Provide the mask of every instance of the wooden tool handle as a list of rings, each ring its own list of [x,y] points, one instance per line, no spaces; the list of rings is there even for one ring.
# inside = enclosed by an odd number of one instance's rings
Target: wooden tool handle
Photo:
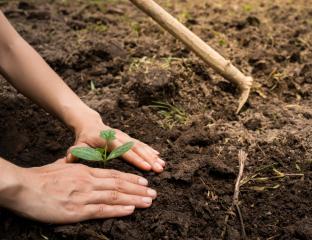
[[[174,36],[181,41],[199,57],[211,67],[217,71],[221,75],[227,79],[237,84],[242,91],[246,91],[248,87],[248,95],[252,80],[252,77],[247,77],[235,67],[231,63],[229,60],[227,60],[186,27],[171,15],[155,2],[152,0],[130,0],[131,2],[144,12],[151,17],[160,25]]]

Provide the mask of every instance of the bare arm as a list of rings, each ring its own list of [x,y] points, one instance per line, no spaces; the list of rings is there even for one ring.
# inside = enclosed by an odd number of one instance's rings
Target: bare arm
[[[96,117],[97,113],[91,109],[79,99],[79,98],[47,64],[37,52],[18,34],[1,12],[0,13],[0,71],[11,83],[15,87],[23,94],[31,99],[51,113],[53,113],[68,125],[74,129],[78,128],[82,124],[79,120],[88,116]]]
[[[4,75],[19,91],[59,118],[75,131],[76,139],[74,146],[87,146],[98,147],[104,145],[103,140],[99,138],[99,131],[110,128],[102,122],[100,115],[85,104],[79,98],[47,64],[37,52],[19,35],[0,11],[0,73]],[[157,172],[162,172],[165,162],[158,157],[158,152],[153,149],[149,146],[137,140],[118,130],[116,135],[117,139],[112,143],[112,148],[118,147],[124,143],[130,141],[135,142],[135,146],[130,151],[123,155],[124,159],[138,167],[144,170],[153,170]],[[72,160],[72,156],[69,154],[67,159]]]

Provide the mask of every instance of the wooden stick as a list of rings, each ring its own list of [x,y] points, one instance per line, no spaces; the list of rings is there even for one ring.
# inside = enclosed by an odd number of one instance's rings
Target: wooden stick
[[[171,15],[155,2],[152,0],[129,0],[136,6],[152,18],[160,25],[169,32],[175,37],[181,41],[191,50],[199,57],[217,72],[225,78],[234,83],[238,85],[238,86],[241,91],[241,95],[239,99],[239,105],[237,110],[237,114],[243,106],[247,100],[249,95],[251,86],[253,81],[252,77],[245,76],[244,74],[231,64],[231,62],[223,57],[191,31]]]
[[[241,211],[239,205],[239,197],[241,182],[245,165],[247,158],[247,153],[246,153],[242,150],[240,150],[238,154],[239,166],[239,172],[236,180],[233,197],[233,201],[231,206],[229,209],[224,222],[224,228],[221,234],[221,238],[224,239],[226,232],[227,228],[227,224],[229,217],[229,215],[233,213],[234,212],[234,208],[236,208],[240,222],[241,228],[241,237],[243,240],[246,239],[246,235],[245,228]]]

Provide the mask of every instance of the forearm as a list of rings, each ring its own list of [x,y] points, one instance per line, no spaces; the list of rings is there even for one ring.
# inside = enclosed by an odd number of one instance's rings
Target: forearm
[[[42,58],[13,28],[1,12],[0,13],[0,71],[8,80],[15,87],[23,94],[31,99],[44,108],[58,117],[69,126],[76,129],[81,124],[80,121],[89,116],[96,116],[97,114],[82,102],[80,99],[63,81],[48,65]]]
[[[13,200],[14,196],[19,190],[21,186],[19,178],[19,173],[20,169],[19,167],[12,164],[5,160],[0,157],[0,173],[1,171],[0,178],[0,206],[5,207],[6,207],[9,202]]]

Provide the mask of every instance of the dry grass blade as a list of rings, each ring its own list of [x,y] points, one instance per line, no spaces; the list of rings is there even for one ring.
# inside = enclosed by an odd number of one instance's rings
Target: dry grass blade
[[[249,176],[244,177],[240,182],[240,187],[249,183],[253,183],[256,184],[261,183],[266,185],[256,186],[249,186],[245,189],[257,191],[262,191],[279,188],[280,186],[281,185],[276,182],[281,182],[283,179],[292,177],[293,178],[298,178],[303,179],[305,174],[301,173],[284,173],[279,170],[278,171],[275,167],[276,163],[271,165],[262,167],[260,169],[256,170],[256,173]],[[260,176],[260,174],[265,171],[270,175],[268,176],[264,175]],[[301,168],[298,166],[296,166],[297,169],[301,171]]]
[[[239,205],[239,197],[241,182],[245,165],[247,158],[247,153],[246,153],[242,150],[240,150],[238,154],[239,166],[239,171],[235,184],[234,192],[233,197],[233,201],[231,206],[229,209],[225,218],[225,225],[220,238],[224,239],[227,227],[227,223],[231,212],[232,213],[236,208],[240,222],[242,239],[246,239],[246,235],[242,214]]]
[[[242,177],[246,160],[247,160],[247,153],[246,153],[242,150],[240,150],[238,155],[239,165],[239,172],[238,176],[236,180],[235,188],[234,192],[233,201],[234,204],[238,204],[239,194],[240,184]]]

